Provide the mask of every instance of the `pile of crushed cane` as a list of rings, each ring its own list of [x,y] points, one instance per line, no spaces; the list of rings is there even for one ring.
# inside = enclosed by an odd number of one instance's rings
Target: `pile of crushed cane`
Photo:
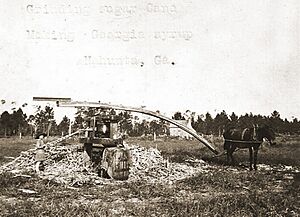
[[[42,179],[48,180],[57,183],[70,186],[80,186],[84,184],[96,184],[94,185],[115,183],[119,181],[99,177],[94,166],[86,152],[78,152],[78,145],[62,144],[57,145],[46,144],[45,152],[46,151],[45,169],[37,175]],[[204,161],[193,159],[193,165],[181,163],[170,162],[164,158],[159,150],[155,148],[146,148],[135,145],[129,145],[125,144],[125,146],[130,152],[131,159],[130,166],[130,174],[127,182],[142,181],[153,183],[165,183],[172,184],[174,181],[183,179],[205,171],[209,167]],[[36,149],[31,149],[20,153],[20,155],[12,161],[0,167],[1,173],[6,172],[10,172],[18,175],[27,174],[35,174],[35,163],[36,165],[35,157]]]

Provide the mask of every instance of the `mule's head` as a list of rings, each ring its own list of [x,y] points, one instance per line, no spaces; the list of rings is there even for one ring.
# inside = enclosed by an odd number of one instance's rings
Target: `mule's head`
[[[275,139],[275,131],[274,133],[273,129],[266,125],[262,125],[257,127],[257,136],[256,134],[257,140],[262,141],[263,141],[264,138],[268,140],[270,144],[271,145],[275,145],[274,141]]]

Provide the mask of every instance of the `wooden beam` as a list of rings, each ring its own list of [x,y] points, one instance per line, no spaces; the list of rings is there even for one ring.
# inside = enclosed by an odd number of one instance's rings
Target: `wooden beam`
[[[141,108],[130,107],[121,105],[115,105],[103,103],[91,102],[79,102],[73,101],[75,102],[63,102],[58,106],[63,107],[78,107],[76,108],[85,107],[90,107],[97,108],[110,109],[121,110],[140,113],[152,116],[166,121],[175,125],[181,129],[185,131],[194,137],[208,148],[215,154],[219,153],[215,147],[211,144],[204,138],[202,136],[198,135],[194,129],[191,129],[175,120],[162,115],[156,112],[155,112]]]
[[[52,97],[33,97],[33,101],[51,101],[58,102],[56,101],[61,102],[71,102],[71,98],[67,98],[59,97],[60,98]]]

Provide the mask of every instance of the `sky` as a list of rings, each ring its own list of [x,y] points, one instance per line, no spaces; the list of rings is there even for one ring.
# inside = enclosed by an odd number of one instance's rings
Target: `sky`
[[[269,115],[275,110],[279,111],[282,117],[290,120],[294,117],[300,118],[300,2],[296,0],[213,0],[209,1],[199,0],[178,0],[146,1],[142,0],[110,1],[79,0],[62,2],[57,0],[30,1],[24,0],[14,0],[8,1],[0,0],[0,99],[5,99],[8,103],[0,106],[0,112],[13,106],[9,102],[15,101],[17,106],[27,103],[26,112],[32,113],[37,102],[32,101],[32,96],[59,97],[70,97],[74,100],[107,102],[132,106],[144,106],[148,109],[168,114],[178,111],[190,110],[202,114],[208,112],[215,114],[224,110],[229,114],[233,112],[240,115],[246,113]],[[56,109],[60,116],[74,112],[74,110]],[[92,62],[85,61],[90,55]]]

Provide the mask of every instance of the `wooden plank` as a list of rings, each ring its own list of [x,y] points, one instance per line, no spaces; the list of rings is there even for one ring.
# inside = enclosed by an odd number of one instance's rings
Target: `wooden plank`
[[[56,98],[58,97],[33,97],[33,101],[47,101],[62,102],[71,102],[71,98],[66,98],[62,97]]]

